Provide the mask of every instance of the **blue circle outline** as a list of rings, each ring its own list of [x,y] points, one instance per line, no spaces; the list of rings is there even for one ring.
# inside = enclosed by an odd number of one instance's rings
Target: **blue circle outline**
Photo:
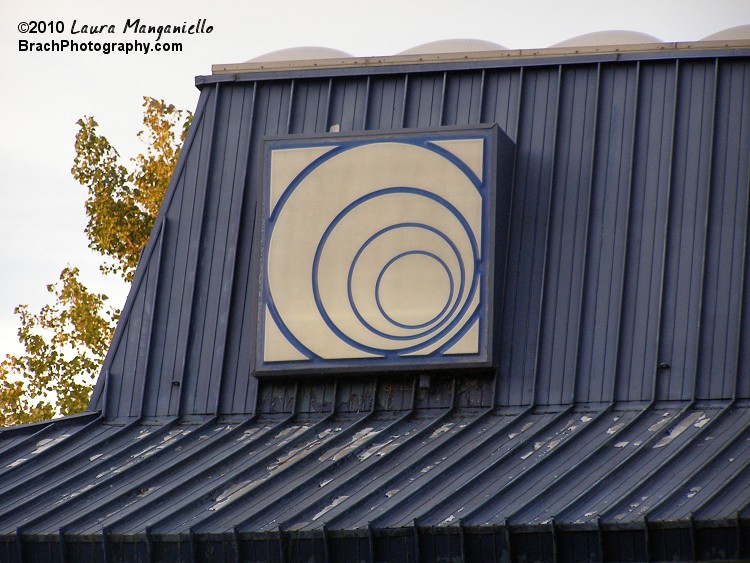
[[[273,225],[281,214],[281,210],[298,186],[314,171],[328,161],[348,151],[372,145],[392,143],[408,145],[423,149],[435,154],[447,160],[461,171],[481,195],[484,207],[484,193],[487,188],[466,163],[444,148],[433,143],[436,139],[407,138],[400,140],[387,139],[379,140],[348,141],[341,143],[331,143],[331,150],[316,158],[301,170],[284,190],[277,200],[273,210],[270,209],[270,202],[265,204],[269,206],[268,210],[267,223]],[[296,144],[280,143],[285,148],[295,148]],[[273,143],[267,150],[269,151],[278,150]],[[299,148],[311,146],[304,144],[299,144]],[[269,158],[266,163],[271,163]]]
[[[359,249],[350,266],[347,282],[348,298],[354,314],[366,328],[378,336],[392,340],[414,340],[439,329],[441,322],[437,326],[418,333],[405,336],[397,336],[380,331],[366,321],[357,308],[352,292],[352,280],[354,269],[359,258],[369,244],[385,233],[402,227],[420,228],[432,232],[443,239],[452,249],[458,263],[460,271],[460,284],[455,303],[445,318],[449,318],[454,312],[459,303],[464,290],[466,277],[463,259],[456,245],[446,235],[430,225],[412,222],[394,224],[384,228],[371,236]]]
[[[375,296],[377,307],[385,319],[395,326],[407,329],[416,329],[423,328],[436,322],[449,308],[453,299],[454,291],[454,283],[452,274],[448,266],[443,259],[431,252],[420,250],[410,250],[402,253],[390,259],[383,267],[378,275],[375,287]],[[390,266],[398,260],[410,255],[420,255],[432,258],[441,265],[448,276],[450,286],[448,299],[442,310],[427,321],[422,323],[411,325],[399,322],[389,316],[383,307],[380,298],[380,284],[385,273]]]
[[[360,197],[353,201],[340,211],[326,229],[317,246],[313,262],[312,275],[313,294],[316,306],[324,321],[332,332],[342,340],[353,347],[366,352],[383,355],[402,354],[421,349],[430,345],[437,341],[459,323],[462,316],[469,307],[478,284],[480,269],[480,262],[477,242],[468,222],[451,203],[437,194],[419,188],[409,187],[391,187],[373,191]],[[465,230],[471,246],[474,265],[474,274],[464,302],[458,314],[446,325],[433,336],[421,343],[408,347],[394,350],[377,348],[360,343],[346,334],[335,324],[326,311],[321,299],[318,281],[318,273],[321,254],[326,242],[335,228],[351,210],[372,199],[395,193],[408,193],[428,198],[440,204],[453,214]],[[392,340],[412,340],[432,331],[427,331],[423,334],[403,337],[381,334],[384,338]],[[434,232],[443,235],[438,230]],[[386,228],[393,229],[394,225]],[[455,305],[460,302],[458,298]]]

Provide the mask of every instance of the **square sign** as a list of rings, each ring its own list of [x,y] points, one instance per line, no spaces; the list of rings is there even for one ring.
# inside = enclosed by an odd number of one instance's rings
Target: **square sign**
[[[494,278],[495,142],[497,127],[467,130],[309,139],[268,139],[265,144],[262,218],[262,247],[256,373],[354,371],[491,365],[490,348]]]

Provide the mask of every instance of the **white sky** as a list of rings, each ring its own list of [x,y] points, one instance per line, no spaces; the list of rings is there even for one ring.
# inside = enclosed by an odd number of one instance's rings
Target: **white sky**
[[[77,119],[85,115],[95,116],[103,133],[125,158],[133,157],[140,148],[135,133],[141,128],[142,98],[146,94],[194,110],[198,96],[193,76],[210,73],[211,64],[240,62],[277,49],[309,45],[332,47],[359,56],[394,54],[425,42],[451,38],[480,38],[512,48],[542,48],[580,34],[609,29],[625,29],[648,33],[666,41],[692,41],[733,26],[750,24],[750,0],[568,0],[511,2],[504,0],[382,0],[376,3],[347,0],[182,1],[38,0],[0,0],[0,198],[0,356],[21,351],[15,334],[19,325],[12,308],[24,302],[36,310],[47,301],[46,284],[55,281],[66,264],[79,266],[89,287],[110,294],[112,304],[122,308],[127,289],[116,277],[104,278],[98,273],[99,256],[88,249],[85,236],[84,189],[70,176]],[[155,36],[124,35],[122,29],[128,17],[152,25],[181,24],[203,18],[214,28],[211,34],[172,37],[184,43],[183,53],[116,54],[19,52],[19,39],[46,41],[54,39],[129,41],[155,41]],[[20,34],[17,24],[34,20],[65,22],[63,36]],[[99,24],[116,25],[115,35],[69,35],[74,19],[78,28]]]

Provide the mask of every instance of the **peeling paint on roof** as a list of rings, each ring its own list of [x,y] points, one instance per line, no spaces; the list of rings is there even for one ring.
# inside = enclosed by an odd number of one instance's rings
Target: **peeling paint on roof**
[[[331,448],[318,458],[321,462],[329,460],[336,461],[351,452],[355,450],[371,438],[378,435],[381,431],[375,430],[371,427],[368,427],[356,433],[352,438],[348,445],[342,448]]]
[[[670,429],[667,435],[660,440],[657,444],[652,447],[656,448],[661,448],[670,443],[683,433],[693,424],[704,419],[706,415],[702,412],[697,412],[690,415]],[[697,427],[703,427],[702,426],[695,426]]]
[[[31,455],[35,455],[40,453],[44,451],[58,443],[63,441],[70,436],[68,434],[63,434],[53,439],[44,439],[37,442],[35,450],[31,452]]]
[[[332,503],[319,512],[312,517],[313,522],[349,498],[349,496],[339,496],[332,501]]]

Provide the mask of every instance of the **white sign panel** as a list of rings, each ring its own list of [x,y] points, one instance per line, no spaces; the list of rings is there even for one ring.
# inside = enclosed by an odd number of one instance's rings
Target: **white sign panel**
[[[267,141],[265,150],[266,168],[262,216],[262,246],[257,371],[302,370],[446,366],[456,363],[486,364],[491,295],[492,210],[494,199],[491,128],[473,132],[366,138],[340,141]]]

